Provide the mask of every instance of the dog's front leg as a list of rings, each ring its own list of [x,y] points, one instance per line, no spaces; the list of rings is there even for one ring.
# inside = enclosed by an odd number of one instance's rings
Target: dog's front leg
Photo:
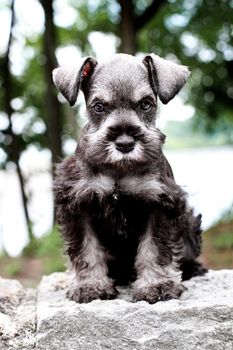
[[[137,280],[133,283],[134,297],[134,301],[144,300],[152,304],[162,300],[166,300],[179,298],[182,293],[185,289],[180,283],[181,281],[181,273],[174,262],[170,262],[164,265],[164,258],[163,263],[159,264],[160,257],[158,248],[153,237],[153,228],[154,230],[152,219],[150,219],[145,233],[141,238],[138,248],[137,255],[135,261],[135,268],[137,275]]]
[[[89,302],[95,299],[112,299],[117,295],[117,291],[114,286],[113,280],[107,276],[108,269],[106,259],[106,254],[103,248],[100,244],[87,218],[85,220],[83,226],[83,240],[81,246],[78,251],[76,256],[71,258],[71,262],[75,270],[76,275],[75,284],[68,292],[68,297],[72,300],[82,303]]]

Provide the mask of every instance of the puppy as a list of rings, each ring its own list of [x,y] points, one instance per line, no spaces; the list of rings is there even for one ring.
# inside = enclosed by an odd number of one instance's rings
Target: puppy
[[[134,301],[145,300],[150,303],[179,297],[184,289],[180,281],[202,274],[206,271],[196,259],[200,255],[201,241],[201,215],[195,217],[186,199],[186,194],[175,182],[171,168],[162,151],[165,137],[155,126],[155,121],[158,97],[165,105],[175,96],[185,83],[189,76],[187,67],[170,62],[153,54],[147,55],[142,61],[130,55],[116,54],[108,61],[101,63],[90,57],[81,59],[75,67],[59,67],[53,71],[53,81],[72,107],[76,101],[80,88],[84,93],[87,109],[87,124],[83,129],[74,155],[66,159],[58,166],[54,183],[56,214],[66,246],[66,250],[76,274],[76,280],[68,293],[69,298],[78,302],[89,302],[95,299],[111,299],[117,295],[116,285],[132,283]]]

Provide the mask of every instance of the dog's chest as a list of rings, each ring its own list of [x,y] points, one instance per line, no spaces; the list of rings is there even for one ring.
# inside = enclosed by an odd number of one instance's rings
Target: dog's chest
[[[128,244],[136,247],[140,236],[144,232],[149,214],[149,208],[141,201],[129,196],[121,194],[116,189],[112,194],[100,201],[96,198],[94,199],[90,208],[90,215],[93,227],[103,245],[109,249],[111,253],[121,254],[127,248]]]

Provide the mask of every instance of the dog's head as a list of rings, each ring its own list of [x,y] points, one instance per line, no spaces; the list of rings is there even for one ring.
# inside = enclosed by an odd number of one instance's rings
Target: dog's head
[[[71,106],[75,104],[80,89],[82,89],[86,100],[88,124],[84,129],[80,142],[80,148],[85,154],[86,160],[93,166],[107,165],[117,167],[144,164],[156,157],[156,150],[160,148],[164,141],[164,136],[155,126],[155,119],[157,104],[157,95],[165,105],[176,95],[185,83],[189,75],[189,70],[184,66],[176,64],[153,54],[147,55],[142,61],[130,55],[122,54],[115,54],[113,58],[100,64],[93,57],[84,58],[74,67],[58,67],[53,72],[54,83],[68,101]]]

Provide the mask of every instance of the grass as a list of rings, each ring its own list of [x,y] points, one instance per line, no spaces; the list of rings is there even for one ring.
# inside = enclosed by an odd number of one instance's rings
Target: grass
[[[17,260],[14,260],[12,261],[8,264],[5,266],[5,273],[7,276],[16,277],[20,273],[20,269],[21,269],[20,265],[19,265]]]
[[[46,235],[39,239],[34,238],[29,244],[28,246],[24,248],[22,255],[28,257],[35,257],[43,259],[43,269],[45,274],[49,274],[55,271],[64,271],[65,267],[63,254],[62,251],[62,241],[59,232],[55,226],[50,233]]]
[[[233,236],[232,232],[228,231],[224,232],[219,236],[214,239],[214,245],[217,249],[222,250],[224,250],[233,249]]]
[[[233,268],[233,205],[223,216],[221,220],[203,234],[203,245],[204,259],[206,260],[207,264],[210,268],[216,269],[225,268]]]
[[[20,257],[12,258],[5,254],[0,257],[0,276],[7,278],[16,278],[25,285],[29,287],[35,287],[39,282],[42,275],[46,275],[55,272],[64,271],[66,268],[62,248],[62,242],[58,231],[55,226],[54,229],[46,235],[39,239],[35,238],[25,247]]]

